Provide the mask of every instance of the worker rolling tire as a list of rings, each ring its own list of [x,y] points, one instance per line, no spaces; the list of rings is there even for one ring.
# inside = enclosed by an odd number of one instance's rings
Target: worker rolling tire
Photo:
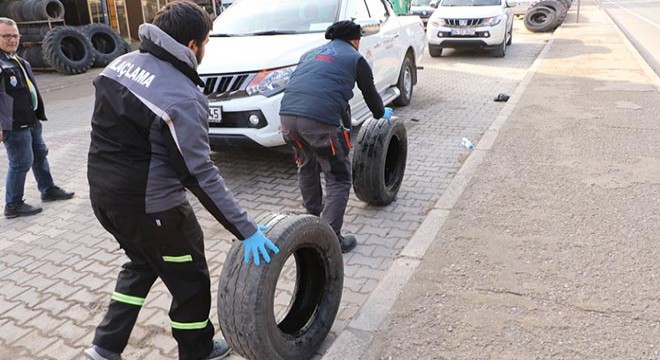
[[[78,74],[83,73],[90,69],[94,61],[94,52],[92,43],[84,34],[73,27],[69,26],[63,26],[54,28],[46,34],[42,44],[44,57],[49,64],[58,72],[65,74]]]
[[[270,264],[253,265],[244,263],[243,248],[237,241],[230,250],[223,268],[218,290],[218,318],[220,327],[231,348],[246,359],[309,359],[322,343],[332,327],[340,304],[343,287],[343,260],[341,250],[334,231],[318,217],[310,215],[272,215],[269,221],[261,222],[269,226],[265,234],[281,251],[272,257]],[[285,263],[290,256],[295,256],[297,277],[294,293],[286,315],[278,322],[274,313],[274,301],[276,286]]]
[[[94,24],[85,25],[82,30],[90,40],[93,46],[94,56],[94,67],[102,67],[106,66],[116,58],[126,53],[126,46],[123,39],[109,26],[105,24],[96,23]]]
[[[352,167],[354,192],[359,199],[372,205],[385,206],[395,200],[403,180],[406,165],[407,153],[407,133],[403,122],[397,119],[392,119],[388,121],[380,119],[372,119],[365,122],[360,130],[354,149]]]

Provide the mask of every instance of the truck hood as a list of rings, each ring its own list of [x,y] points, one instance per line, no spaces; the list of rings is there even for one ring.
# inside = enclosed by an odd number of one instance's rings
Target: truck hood
[[[493,6],[457,6],[453,7],[443,6],[437,8],[433,14],[433,18],[467,19],[470,18],[484,18],[502,15],[502,7],[498,5]]]
[[[308,50],[323,44],[328,41],[324,38],[324,33],[314,33],[283,35],[255,36],[211,37],[206,46],[204,59],[198,68],[199,75],[210,74],[255,72],[265,69],[270,69],[297,64],[301,55]]]

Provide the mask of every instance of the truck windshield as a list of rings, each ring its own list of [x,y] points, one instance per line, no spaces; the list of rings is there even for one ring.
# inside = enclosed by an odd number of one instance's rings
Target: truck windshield
[[[245,36],[268,35],[319,32],[323,32],[333,23],[337,20],[340,0],[276,0],[272,1],[254,0],[237,0],[229,7],[214,21],[213,30],[210,36]]]
[[[430,6],[430,4],[432,0],[413,0],[411,4],[411,6]]]
[[[501,0],[442,0],[441,6],[451,7],[452,6],[492,6],[501,4]]]

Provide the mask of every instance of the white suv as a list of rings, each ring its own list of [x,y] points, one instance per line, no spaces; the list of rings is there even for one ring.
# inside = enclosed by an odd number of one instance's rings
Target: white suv
[[[428,22],[427,37],[429,52],[432,57],[441,57],[443,48],[478,48],[492,50],[494,55],[498,57],[504,57],[506,52],[506,46],[511,44],[512,36],[514,15],[512,9],[518,4],[505,0],[442,0]]]

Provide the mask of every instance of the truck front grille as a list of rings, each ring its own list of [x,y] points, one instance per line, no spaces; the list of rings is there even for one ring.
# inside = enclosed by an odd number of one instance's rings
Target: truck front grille
[[[445,25],[448,27],[475,27],[479,26],[483,24],[485,20],[484,18],[474,18],[472,19],[445,19]]]
[[[222,75],[201,77],[204,83],[203,93],[207,96],[217,98],[240,90],[244,90],[247,85],[247,81],[246,81],[251,74],[233,74],[231,75]]]

